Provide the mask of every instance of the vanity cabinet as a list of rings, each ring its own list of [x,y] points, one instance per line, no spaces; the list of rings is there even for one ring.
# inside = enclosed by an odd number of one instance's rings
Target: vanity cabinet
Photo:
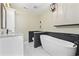
[[[23,50],[24,47],[23,46],[23,36],[17,35],[1,35],[0,38],[0,56],[23,56],[24,52],[24,48]]]

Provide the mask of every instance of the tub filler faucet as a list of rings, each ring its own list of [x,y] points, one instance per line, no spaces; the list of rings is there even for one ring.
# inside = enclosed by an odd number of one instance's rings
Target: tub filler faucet
[[[72,46],[74,47],[79,44],[79,40],[73,42],[76,44]]]
[[[73,42],[78,45],[79,44],[79,40],[75,41]]]

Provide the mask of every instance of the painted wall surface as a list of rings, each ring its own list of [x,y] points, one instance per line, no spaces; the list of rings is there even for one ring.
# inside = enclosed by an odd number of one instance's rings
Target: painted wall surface
[[[26,41],[28,38],[28,32],[31,31],[39,31],[40,30],[40,26],[39,17],[35,14],[32,13],[28,11],[24,11],[16,9],[16,32],[23,33]]]
[[[57,15],[58,13],[57,11],[53,12],[52,12],[48,9],[46,13],[44,13],[41,17],[42,24],[40,25],[42,25],[42,29],[41,30],[45,31],[58,32],[70,33],[74,33],[79,34],[79,26],[75,26],[61,27],[54,27],[54,24],[58,23],[57,22],[61,23],[65,23],[65,21],[60,20],[62,21],[58,20],[60,19],[64,16],[62,16],[62,11],[60,5],[57,7],[60,7],[59,11],[59,15],[60,17],[59,19]],[[74,5],[73,9],[75,7]],[[72,11],[72,9],[69,10]],[[66,20],[65,17],[64,20]],[[75,17],[75,19],[76,19],[76,18]]]
[[[79,8],[79,3],[60,3],[62,4],[57,4],[58,6],[56,12],[57,10],[57,20],[55,22],[56,25],[71,24],[79,24],[79,10],[78,12]]]
[[[1,29],[1,3],[0,5],[0,31]]]

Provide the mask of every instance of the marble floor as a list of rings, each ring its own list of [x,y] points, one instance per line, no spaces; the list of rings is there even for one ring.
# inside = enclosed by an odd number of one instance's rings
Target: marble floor
[[[49,56],[49,55],[41,46],[37,48],[34,48],[34,43],[32,42],[33,43],[28,43],[27,40],[24,44],[24,56]]]

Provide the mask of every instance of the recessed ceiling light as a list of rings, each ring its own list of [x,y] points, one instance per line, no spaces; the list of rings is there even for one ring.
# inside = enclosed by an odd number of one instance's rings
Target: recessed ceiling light
[[[33,6],[33,8],[39,8],[37,6]]]
[[[26,7],[24,7],[24,9],[29,9]]]

